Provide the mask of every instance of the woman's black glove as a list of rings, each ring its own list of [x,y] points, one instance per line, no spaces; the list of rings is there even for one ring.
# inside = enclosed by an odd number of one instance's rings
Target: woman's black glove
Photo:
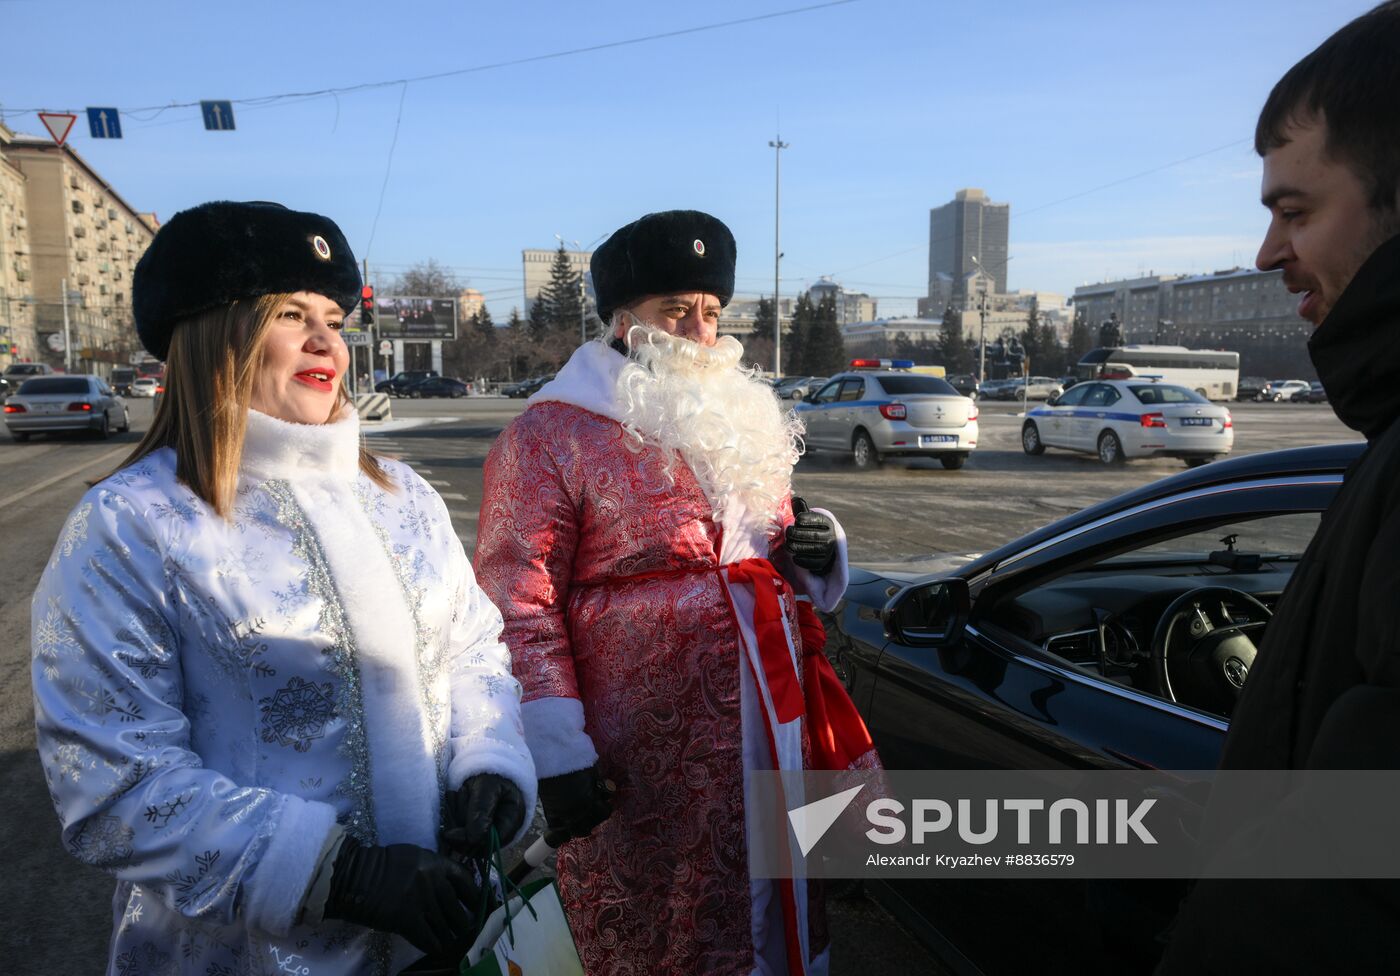
[[[475,930],[474,915],[464,904],[478,906],[481,892],[468,868],[434,852],[408,843],[385,846],[365,846],[347,835],[336,856],[324,916],[348,921],[382,932],[398,934],[430,956],[470,939]]]
[[[550,830],[566,830],[574,838],[585,837],[612,814],[611,793],[599,775],[596,766],[539,780],[538,791]]]
[[[835,561],[837,550],[835,526],[829,517],[810,511],[802,498],[794,496],[791,503],[796,521],[785,530],[785,548],[796,565],[819,575],[826,575],[831,569]]]
[[[493,825],[502,844],[509,843],[525,821],[524,798],[521,791],[511,780],[493,773],[484,773],[468,778],[457,790],[447,794],[445,801],[443,840],[455,854],[485,859],[489,853],[490,829]]]

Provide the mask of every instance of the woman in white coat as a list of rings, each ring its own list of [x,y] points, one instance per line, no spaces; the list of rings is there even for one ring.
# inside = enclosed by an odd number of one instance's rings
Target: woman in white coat
[[[109,974],[390,973],[426,953],[454,953],[470,935],[479,892],[474,874],[446,854],[479,852],[494,826],[505,843],[517,839],[535,802],[535,775],[519,722],[519,697],[496,610],[480,591],[440,496],[405,465],[369,453],[342,383],[349,357],[339,331],[361,291],[357,264],[337,226],[327,218],[263,203],[211,203],[177,214],[162,228],[136,269],[132,299],[142,344],[167,364],[166,393],[149,433],[122,467],[84,495],[62,532],[33,601],[33,672],[38,744],[66,847],[78,858],[117,875]]]

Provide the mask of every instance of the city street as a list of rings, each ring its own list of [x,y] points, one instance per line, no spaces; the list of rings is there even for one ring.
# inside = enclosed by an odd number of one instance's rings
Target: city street
[[[62,848],[34,747],[29,670],[29,600],[66,516],[91,481],[109,473],[136,444],[150,421],[152,400],[129,400],[134,430],[107,440],[63,435],[19,444],[0,434],[0,531],[5,541],[0,577],[0,628],[9,635],[0,658],[0,779],[6,800],[0,822],[0,900],[7,908],[0,950],[6,971],[87,973],[100,971],[110,925],[110,879],[75,862]],[[1148,481],[1186,470],[1180,461],[1134,461],[1110,469],[1093,457],[1052,450],[1039,458],[1020,451],[1018,405],[985,404],[981,416],[981,444],[962,471],[946,471],[935,461],[892,461],[876,472],[860,473],[846,457],[805,457],[798,467],[794,489],[812,505],[832,509],[845,525],[853,562],[870,564],[922,559],[942,553],[979,553],[1068,513]],[[482,398],[465,400],[393,401],[394,421],[367,429],[372,448],[406,459],[443,495],[467,552],[474,550],[483,461],[499,431],[524,408],[524,402]],[[891,919],[869,903],[861,901],[833,905],[833,974],[853,974],[864,970],[933,971],[933,963]],[[1235,404],[1236,454],[1355,439],[1325,405]]]

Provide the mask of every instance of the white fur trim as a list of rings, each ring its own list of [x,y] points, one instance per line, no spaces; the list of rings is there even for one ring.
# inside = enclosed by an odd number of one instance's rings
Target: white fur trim
[[[415,644],[416,629],[401,585],[364,511],[353,496],[350,482],[335,477],[302,479],[291,486],[320,543],[356,645],[379,843],[410,843],[436,850],[439,807],[437,768],[426,718],[422,712]]]
[[[290,933],[317,872],[326,842],[336,824],[335,809],[328,804],[304,800],[292,794],[283,794],[283,805],[268,847],[261,858],[252,878],[244,885],[246,918],[250,927],[281,937]]]
[[[775,552],[774,564],[793,587],[796,592],[810,597],[814,607],[824,612],[831,612],[841,600],[849,584],[848,544],[844,529],[832,513],[824,509],[811,509],[815,513],[823,515],[830,519],[835,527],[837,552],[832,568],[823,577],[793,563],[785,548],[781,547]]]
[[[528,399],[527,404],[546,402],[560,402],[576,406],[616,421],[621,421],[622,411],[618,402],[618,378],[629,360],[599,340],[585,343],[576,349],[568,361],[556,376]]]
[[[521,710],[526,742],[534,759],[537,776],[544,778],[589,768],[597,763],[598,755],[591,739],[584,730],[584,714],[582,702],[578,699],[565,697],[543,697],[522,703]]]
[[[309,475],[354,478],[358,470],[360,438],[358,413],[348,404],[335,422],[315,425],[286,422],[252,410],[248,411],[240,474],[258,479],[299,479]]]

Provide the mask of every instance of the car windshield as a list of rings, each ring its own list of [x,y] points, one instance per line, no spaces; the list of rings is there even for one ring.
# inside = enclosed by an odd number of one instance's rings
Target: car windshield
[[[913,395],[943,395],[958,396],[957,391],[945,380],[935,377],[916,375],[904,375],[900,376],[879,376],[879,382],[887,394],[892,396]]]
[[[1134,385],[1129,388],[1139,401],[1146,405],[1189,403],[1210,403],[1206,398],[1184,387],[1160,384]]]
[[[23,383],[19,390],[20,395],[79,394],[86,394],[89,389],[87,379],[79,377],[43,377],[28,380]]]

